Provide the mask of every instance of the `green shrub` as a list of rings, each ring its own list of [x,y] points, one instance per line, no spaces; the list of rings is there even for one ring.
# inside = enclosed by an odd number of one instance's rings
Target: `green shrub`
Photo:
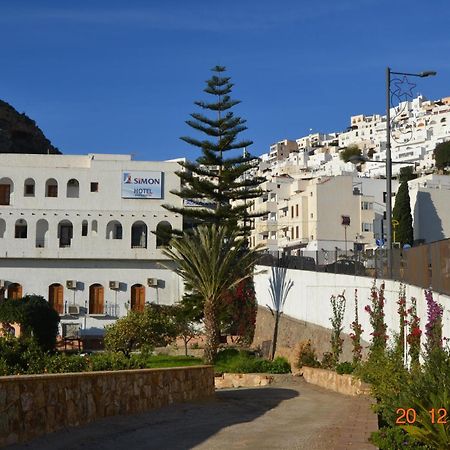
[[[283,357],[277,357],[272,361],[271,366],[271,368],[269,372],[269,373],[278,374],[288,373],[291,372],[291,366],[287,359]]]
[[[239,351],[235,349],[226,349],[219,352],[216,359],[215,366],[216,370],[221,372],[238,373],[289,373],[291,369],[290,365],[285,358],[279,357],[272,361],[258,357],[252,352],[244,350]]]
[[[18,299],[11,299],[3,300],[0,304],[0,322],[15,323],[21,324],[22,334],[27,337],[33,336],[38,345],[45,351],[54,350],[56,343],[56,338],[58,331],[58,324],[60,319],[58,314],[43,297],[35,295],[31,295]]]
[[[311,367],[320,367],[320,363],[317,358],[315,351],[312,345],[311,340],[307,340],[300,343],[298,357],[297,367],[300,368],[304,366]]]
[[[352,363],[347,361],[346,362],[338,363],[336,366],[336,372],[341,375],[344,374],[352,374],[354,371],[354,367]]]
[[[60,353],[56,353],[52,355],[46,355],[45,362],[45,371],[49,373],[72,373],[90,371],[89,358],[78,355],[68,355]]]
[[[369,440],[381,450],[425,450],[430,448],[425,446],[424,446],[410,436],[398,426],[396,427],[382,427],[379,431],[372,433],[372,434]]]

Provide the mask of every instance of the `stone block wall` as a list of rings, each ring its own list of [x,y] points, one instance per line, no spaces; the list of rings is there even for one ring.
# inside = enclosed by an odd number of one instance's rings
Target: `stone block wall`
[[[0,377],[0,446],[26,441],[43,434],[52,432],[62,428],[82,425],[107,416],[139,413],[174,403],[190,401],[214,396],[214,371],[212,366],[195,366],[195,367],[133,370],[61,374],[52,374]]]
[[[280,319],[278,333],[276,356],[282,356],[287,358],[291,364],[294,373],[298,357],[298,347],[300,342],[310,339],[313,347],[315,348],[318,359],[321,360],[324,352],[332,351],[330,342],[331,334],[331,330],[321,326],[304,321],[298,320],[283,314]],[[255,334],[252,346],[269,350],[272,343],[274,328],[274,319],[269,310],[266,308],[258,306]],[[342,337],[344,340],[341,361],[352,361],[352,342],[348,334],[343,333]],[[364,348],[364,352],[367,352],[368,343],[362,342]]]

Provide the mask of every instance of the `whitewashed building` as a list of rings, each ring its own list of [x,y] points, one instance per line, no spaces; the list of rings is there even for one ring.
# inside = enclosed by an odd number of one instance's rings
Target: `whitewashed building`
[[[164,210],[163,204],[181,205],[181,200],[169,191],[179,189],[180,181],[174,172],[180,167],[176,162],[159,162],[133,161],[129,155],[90,154],[81,156],[49,155],[1,154],[0,159],[0,297],[14,298],[29,294],[38,294],[46,298],[61,315],[63,325],[72,324],[81,328],[81,333],[89,335],[101,334],[105,325],[126,314],[129,309],[142,309],[145,303],[172,304],[179,299],[183,288],[179,277],[162,265],[170,263],[160,250],[163,244],[154,233],[159,227],[182,229],[182,216]]]

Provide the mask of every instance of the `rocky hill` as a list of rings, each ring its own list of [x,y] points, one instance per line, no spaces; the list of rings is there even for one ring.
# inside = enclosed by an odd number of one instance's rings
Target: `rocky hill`
[[[55,147],[51,143],[45,136],[36,123],[25,114],[21,114],[10,105],[0,99],[0,153],[13,153],[36,154],[60,154],[62,153]]]

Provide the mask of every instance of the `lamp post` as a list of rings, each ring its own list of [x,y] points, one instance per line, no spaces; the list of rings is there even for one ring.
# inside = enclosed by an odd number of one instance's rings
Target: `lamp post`
[[[391,98],[391,74],[398,75],[409,76],[422,78],[436,75],[436,71],[426,71],[418,73],[407,73],[391,71],[390,67],[386,67],[386,72],[386,217],[387,221],[386,234],[386,247],[388,251],[388,274],[389,278],[392,278],[392,170],[391,147],[391,122],[390,118]]]

